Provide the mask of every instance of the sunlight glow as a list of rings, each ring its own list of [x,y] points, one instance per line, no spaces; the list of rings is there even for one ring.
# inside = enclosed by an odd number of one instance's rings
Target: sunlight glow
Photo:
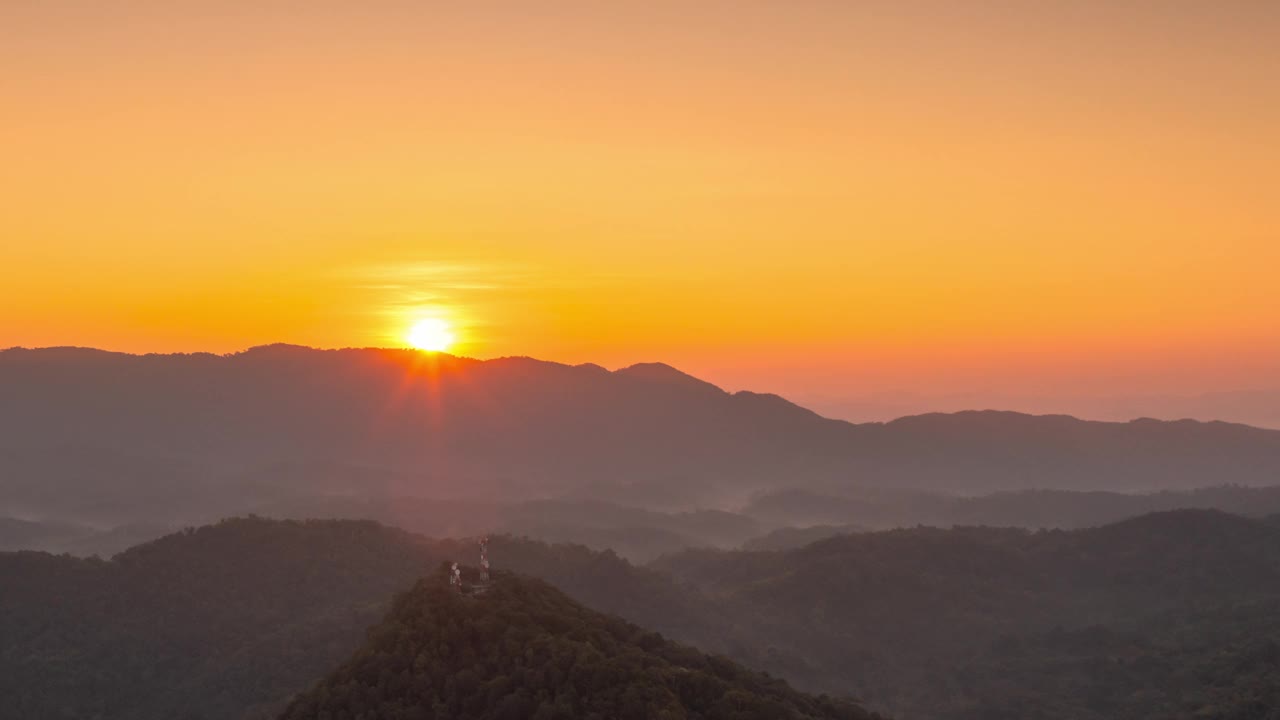
[[[416,349],[434,352],[440,352],[447,351],[454,343],[456,338],[450,326],[446,321],[436,318],[428,318],[417,322],[410,330],[407,337],[409,344]]]

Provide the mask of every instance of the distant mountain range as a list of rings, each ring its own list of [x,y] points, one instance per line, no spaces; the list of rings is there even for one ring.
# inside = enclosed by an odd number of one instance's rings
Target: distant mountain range
[[[1096,420],[1121,422],[1140,417],[1168,419],[1189,418],[1210,418],[1274,429],[1280,428],[1280,388],[1257,389],[1183,394],[1117,394],[1097,395],[1065,391],[1040,395],[988,391],[946,394],[926,394],[907,392],[887,392],[833,396],[822,392],[793,397],[797,402],[826,416],[858,422],[887,421],[900,417],[931,412],[956,412],[979,407],[995,407],[1035,414],[1058,413]]]
[[[887,423],[856,424],[826,419],[774,395],[727,392],[662,364],[645,364],[611,372],[594,365],[569,366],[518,357],[484,361],[411,351],[365,349],[324,351],[278,344],[231,355],[130,355],[71,348],[0,351],[0,506],[8,516],[102,525],[197,522],[308,498],[341,496],[363,498],[426,497],[515,501],[551,497],[603,500],[652,508],[730,507],[766,492],[798,488],[827,493],[867,487],[963,492],[1033,488],[1135,490],[1186,488],[1226,483],[1261,485],[1280,480],[1280,432],[1218,422],[1136,420],[1128,423],[1085,422],[1068,417],[978,411],[910,417]]]

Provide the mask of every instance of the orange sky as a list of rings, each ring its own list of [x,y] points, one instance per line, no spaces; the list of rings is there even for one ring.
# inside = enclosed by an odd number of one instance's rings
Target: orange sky
[[[462,338],[458,353],[486,357],[514,354],[609,365],[663,359],[729,387],[774,390],[802,399],[883,392],[1033,394],[1185,393],[1280,386],[1280,2],[1026,2],[633,2],[85,2],[0,3],[0,346],[73,344],[131,351],[232,350],[279,340],[319,346],[398,345],[417,317],[449,317]]]

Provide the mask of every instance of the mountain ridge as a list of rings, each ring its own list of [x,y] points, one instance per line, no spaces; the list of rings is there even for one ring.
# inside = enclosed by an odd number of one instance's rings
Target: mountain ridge
[[[320,350],[273,344],[233,354],[136,355],[84,349],[0,350],[0,500],[16,515],[104,525],[149,521],[183,524],[254,511],[290,494],[323,492],[520,499],[595,497],[655,508],[696,507],[731,509],[761,492],[792,486],[821,492],[843,488],[888,487],[964,493],[1037,488],[1134,491],[1199,487],[1210,483],[1268,484],[1280,475],[1280,432],[1225,423],[1147,421],[1111,423],[998,411],[913,416],[886,423],[857,424],[828,419],[776,395],[743,391],[730,393],[661,363],[638,364],[612,371],[519,357],[479,360],[411,350],[352,349]],[[381,481],[329,478],[321,489],[304,477],[281,477],[275,467],[368,467]],[[111,457],[109,479],[96,457]]]
[[[411,358],[429,358],[433,361],[454,365],[507,366],[528,365],[619,376],[654,382],[713,388],[730,397],[742,395],[777,400],[830,422],[860,427],[927,424],[941,421],[972,418],[1010,418],[1033,419],[1047,423],[1062,422],[1113,426],[1120,425],[1169,425],[1225,426],[1255,430],[1263,433],[1280,435],[1280,430],[1225,420],[1190,418],[1164,419],[1141,416],[1122,421],[1089,419],[1063,413],[1035,413],[994,408],[977,408],[947,412],[926,412],[906,414],[889,420],[857,422],[826,416],[775,393],[750,390],[726,391],[714,384],[659,361],[640,362],[612,369],[590,362],[571,364],[524,355],[512,355],[481,359],[441,352],[428,353],[410,348],[392,348],[372,346],[332,348],[322,348],[290,343],[269,343],[227,353],[205,352],[133,353],[82,346],[12,347],[0,348],[0,370],[4,360],[45,358],[66,359],[110,358],[122,360],[133,359],[191,359],[230,360],[253,357],[298,357],[313,354],[344,355],[375,353]]]
[[[131,353],[84,346],[10,347],[0,349],[0,370],[5,360],[110,358],[126,361],[130,359],[150,359],[231,360],[254,357],[298,357],[320,354],[335,356],[371,353],[398,356],[404,359],[427,358],[434,362],[463,366],[501,366],[528,365],[612,375],[662,383],[709,387],[729,396],[744,395],[776,399],[828,421],[858,427],[880,427],[908,424],[925,424],[944,419],[983,418],[1032,418],[1046,422],[1058,421],[1112,426],[1152,424],[1165,425],[1216,425],[1251,429],[1264,433],[1280,435],[1280,430],[1220,419],[1181,418],[1163,419],[1141,416],[1122,421],[1088,419],[1065,413],[1035,413],[994,408],[976,408],[946,412],[926,412],[906,414],[889,420],[857,422],[826,416],[776,393],[751,390],[727,391],[714,384],[659,361],[638,362],[611,370],[601,365],[590,362],[571,364],[524,355],[501,356],[483,359],[440,352],[426,352],[408,348],[392,348],[372,346],[332,348],[322,348],[290,343],[269,343],[227,353],[216,353],[204,351]]]

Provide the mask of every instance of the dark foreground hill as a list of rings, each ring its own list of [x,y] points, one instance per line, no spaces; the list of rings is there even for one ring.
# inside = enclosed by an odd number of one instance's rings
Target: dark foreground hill
[[[293,523],[241,520],[175,535],[131,549],[108,562],[29,552],[0,555],[0,696],[5,698],[0,718],[216,719],[259,717],[340,661],[359,642],[363,630],[384,612],[386,599],[444,557],[445,549],[417,537],[368,522]]]
[[[775,396],[722,390],[664,365],[650,363],[611,372],[595,365],[570,366],[518,357],[482,361],[401,350],[321,350],[271,345],[232,355],[127,355],[72,348],[0,351],[0,504],[10,516],[102,525],[147,522],[183,524],[258,510],[287,498],[341,495],[362,497],[593,498],[654,507],[723,507],[756,492],[798,487],[826,490],[860,486],[965,491],[1041,488],[1130,490],[1198,487],[1210,483],[1266,484],[1280,477],[1280,432],[1222,423],[1138,421],[1123,423],[1086,422],[1067,417],[978,412],[922,416],[862,426],[824,418]]]
[[[1280,704],[1280,522],[1205,511],[1159,513],[1088,530],[1035,532],[1000,528],[913,529],[839,536],[785,552],[690,551],[638,568],[611,554],[497,536],[491,548],[497,567],[545,579],[584,605],[785,679],[802,691],[857,697],[869,708],[903,720],[1151,720],[1167,718],[1261,719]],[[472,543],[434,541],[362,521],[287,522],[245,518],[167,537],[103,562],[35,553],[0,553],[0,718],[238,719],[273,717],[286,699],[318,680],[359,647],[366,628],[387,612],[390,598],[449,558],[475,563],[476,549]]]
[[[698,718],[725,720],[784,720],[791,718],[862,720],[873,717],[853,704],[805,695],[790,689],[785,682],[749,671],[724,658],[708,655],[616,618],[583,607],[543,581],[498,572],[482,594],[459,594],[449,586],[445,569],[397,599],[389,615],[370,631],[368,641],[350,660],[289,706],[281,720],[357,720],[364,717],[387,720],[638,720]]]
[[[0,554],[0,718],[151,720],[234,720],[269,717],[287,700],[350,655],[363,639],[364,629],[384,615],[390,599],[447,558],[475,562],[477,550],[473,543],[431,540],[369,522],[341,521],[286,522],[252,518],[233,520],[172,535],[132,549],[108,561],[30,552]],[[593,606],[669,630],[709,646],[730,634],[696,596],[684,593],[655,573],[636,568],[610,554],[498,537],[490,548],[499,565],[539,575]]]

